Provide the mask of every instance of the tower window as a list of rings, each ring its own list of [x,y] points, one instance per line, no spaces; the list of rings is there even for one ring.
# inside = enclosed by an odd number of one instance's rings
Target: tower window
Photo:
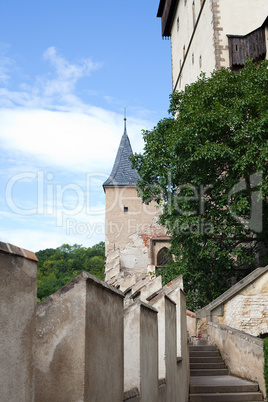
[[[128,207],[124,207],[124,212],[128,212]]]
[[[177,31],[179,31],[179,16],[177,19]]]
[[[193,20],[193,28],[195,25],[196,20],[195,17],[195,1],[193,1],[192,6]]]

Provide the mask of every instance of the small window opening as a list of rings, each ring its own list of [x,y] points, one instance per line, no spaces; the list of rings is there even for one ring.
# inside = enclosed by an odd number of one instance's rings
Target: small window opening
[[[200,54],[199,61],[199,65],[201,69],[202,66],[202,57]]]
[[[195,14],[195,1],[193,1],[192,6],[193,20],[193,26],[195,26],[196,19]]]
[[[169,261],[172,260],[172,256],[170,250],[166,247],[162,247],[164,248],[161,248],[157,255],[157,267],[162,267],[166,266]]]
[[[124,207],[124,211],[125,213],[128,212],[128,207]]]
[[[185,44],[183,47],[183,58],[185,58]]]
[[[179,31],[179,16],[177,19],[177,31]]]
[[[192,64],[194,64],[194,52],[192,55]]]

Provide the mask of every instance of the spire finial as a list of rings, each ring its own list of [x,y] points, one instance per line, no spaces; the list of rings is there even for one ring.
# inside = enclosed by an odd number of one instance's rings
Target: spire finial
[[[126,114],[126,108],[124,108],[124,134],[128,135],[127,134],[126,125],[126,119],[127,121]]]

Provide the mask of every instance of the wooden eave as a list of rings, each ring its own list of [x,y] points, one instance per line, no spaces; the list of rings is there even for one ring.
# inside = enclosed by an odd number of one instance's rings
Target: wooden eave
[[[160,0],[157,16],[157,17],[161,18],[162,22],[162,36],[165,37],[170,37],[171,35],[171,29],[173,20],[177,5],[179,0]]]

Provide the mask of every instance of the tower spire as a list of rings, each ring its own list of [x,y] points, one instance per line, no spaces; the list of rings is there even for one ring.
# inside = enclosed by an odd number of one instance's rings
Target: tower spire
[[[135,186],[140,179],[138,172],[132,168],[132,164],[129,158],[133,153],[128,135],[127,136],[126,122],[127,118],[126,117],[126,108],[124,111],[124,131],[117,153],[113,168],[111,173],[107,180],[103,183],[103,187],[114,186]]]
[[[126,114],[126,108],[124,108],[124,135],[127,135],[126,122],[127,121]]]

